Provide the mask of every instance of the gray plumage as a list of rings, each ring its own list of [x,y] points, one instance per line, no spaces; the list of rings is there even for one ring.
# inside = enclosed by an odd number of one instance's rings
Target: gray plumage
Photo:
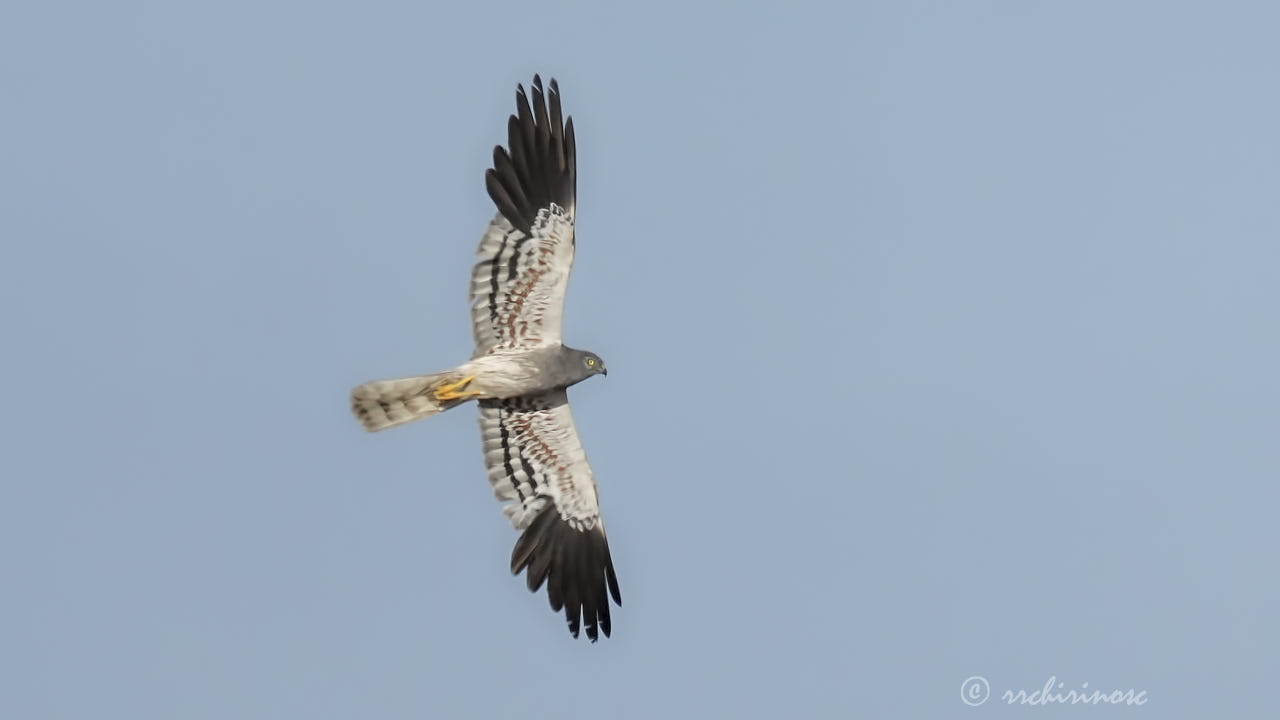
[[[583,381],[596,374],[607,375],[607,370],[602,360],[595,353],[571,348],[562,345],[542,351],[531,351],[531,355],[541,352],[547,352],[547,356],[538,363],[544,374],[546,386],[539,390],[564,389]]]
[[[562,345],[563,302],[575,251],[576,147],[572,118],[563,118],[558,84],[552,79],[549,94],[535,75],[531,103],[522,86],[517,89],[517,111],[508,121],[508,148],[495,147],[493,168],[486,173],[486,187],[498,210],[481,241],[471,283],[471,307],[475,344],[472,359],[452,370],[426,375],[365,383],[351,391],[352,412],[371,433],[435,414],[473,399],[478,400],[484,454],[490,482],[510,521],[522,533],[511,555],[512,574],[525,571],[528,589],[536,591],[545,584],[552,609],[564,612],[572,635],[577,638],[581,626],[592,641],[611,632],[609,597],[620,607],[621,598],[599,509],[597,488],[568,405],[567,388],[595,375],[608,374],[598,355]]]

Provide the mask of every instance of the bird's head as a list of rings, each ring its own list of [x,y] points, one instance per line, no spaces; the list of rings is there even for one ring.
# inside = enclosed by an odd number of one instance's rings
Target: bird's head
[[[582,362],[585,370],[590,373],[595,374],[607,375],[607,369],[602,359],[597,355],[593,353],[584,351],[582,354]]]
[[[568,387],[576,384],[596,375],[608,375],[604,362],[599,356],[592,352],[563,347],[556,361],[553,378],[557,386]]]

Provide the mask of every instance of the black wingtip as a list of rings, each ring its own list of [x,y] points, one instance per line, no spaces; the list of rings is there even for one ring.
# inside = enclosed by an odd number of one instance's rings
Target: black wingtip
[[[576,530],[563,520],[554,506],[549,504],[528,526],[513,548],[511,568],[514,575],[526,571],[526,585],[535,593],[545,582],[548,602],[554,612],[563,612],[571,635],[577,639],[583,629],[591,642],[597,642],[600,633],[609,638],[611,631],[609,596],[621,607],[621,599],[606,537],[600,524],[588,530]]]
[[[545,93],[540,75],[535,75],[530,93],[522,84],[517,84],[516,111],[508,121],[508,152],[503,154],[510,160],[510,168],[505,168],[495,152],[494,181],[486,180],[486,187],[498,210],[517,229],[528,233],[540,210],[548,209],[553,202],[572,216],[576,198],[576,151],[571,118],[563,118],[559,85],[553,77],[550,82],[550,97]]]

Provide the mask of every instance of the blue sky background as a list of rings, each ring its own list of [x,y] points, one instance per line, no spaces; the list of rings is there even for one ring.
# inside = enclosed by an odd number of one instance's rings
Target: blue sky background
[[[3,355],[0,394],[0,716],[7,718],[839,717],[1066,716],[1243,717],[1274,710],[1280,457],[1280,95],[1280,11],[1265,3],[629,3],[48,3],[8,3],[0,13],[0,303]],[[610,640],[589,646],[506,571],[514,539],[485,480],[472,408],[369,437],[347,412],[347,390],[362,380],[449,368],[471,352],[465,292],[473,252],[491,212],[482,178],[521,81],[555,75],[579,131],[579,256],[567,309],[567,341],[606,357],[611,373],[570,393],[599,484],[624,597]],[[1076,687],[1146,689],[1144,709],[965,707],[958,690],[968,675],[987,676],[993,691],[1040,688],[1051,675]]]

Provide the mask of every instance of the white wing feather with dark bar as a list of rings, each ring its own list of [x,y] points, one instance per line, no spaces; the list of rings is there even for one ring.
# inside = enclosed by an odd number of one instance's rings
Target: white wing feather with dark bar
[[[517,92],[517,113],[508,119],[508,149],[499,146],[494,149],[494,167],[486,173],[486,188],[499,211],[487,229],[477,253],[480,259],[473,269],[470,293],[476,356],[554,346],[561,342],[564,299],[574,255],[574,218],[576,199],[576,150],[572,119],[563,120],[558,85],[552,79],[549,94],[544,95],[541,79],[535,76],[532,92],[532,107],[522,85]]]
[[[523,532],[514,549],[511,564],[513,575],[525,570],[529,589],[536,592],[545,582],[551,607],[556,611],[564,609],[572,635],[577,638],[581,623],[593,642],[601,631],[607,637],[611,631],[608,595],[621,607],[620,593],[600,513],[596,486],[563,389],[536,395],[480,402],[480,417],[486,465],[496,497],[505,502],[504,510],[514,526]]]

